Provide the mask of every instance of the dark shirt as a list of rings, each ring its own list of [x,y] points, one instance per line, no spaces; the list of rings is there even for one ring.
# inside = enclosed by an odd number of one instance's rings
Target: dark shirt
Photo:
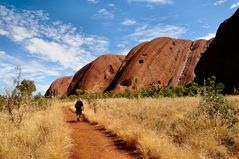
[[[78,100],[75,105],[75,108],[78,110],[82,110],[83,106],[83,102],[79,100]]]

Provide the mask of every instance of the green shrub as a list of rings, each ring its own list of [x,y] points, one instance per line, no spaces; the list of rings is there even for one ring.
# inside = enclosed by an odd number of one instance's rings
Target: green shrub
[[[74,93],[77,97],[78,96],[84,95],[85,92],[84,91],[80,89],[76,89]]]
[[[214,125],[217,126],[216,124],[217,124],[216,120],[220,120],[222,125],[227,125],[230,127],[236,124],[238,121],[237,115],[239,111],[239,109],[234,106],[227,100],[225,98],[221,93],[224,88],[224,85],[221,83],[216,84],[216,77],[212,76],[212,77],[207,79],[206,84],[206,86],[204,87],[202,100],[199,107],[196,113],[199,115],[202,114],[206,114],[213,122],[214,120]]]
[[[75,101],[78,97],[75,95],[71,95],[67,97],[69,98],[68,99],[71,101]]]
[[[172,87],[163,87],[165,88],[161,88],[160,91],[160,95],[162,95],[164,97],[171,97],[176,96],[175,89]]]
[[[145,88],[138,91],[138,92],[140,95],[140,97],[157,97],[159,95],[160,89],[159,87],[155,87],[151,88]]]
[[[217,94],[222,90],[223,86],[222,84],[216,84],[216,78],[214,77],[210,77],[206,82],[208,83],[205,86],[201,86],[194,82],[186,86],[181,86],[175,87],[169,86],[171,87],[163,87],[155,86],[157,87],[146,88],[131,90],[127,89],[123,92],[114,95],[113,96],[111,92],[99,93],[101,92],[86,92],[79,89],[78,88],[75,92],[74,97],[70,96],[69,95],[70,100],[72,99],[76,99],[76,96],[82,98],[86,99],[89,98],[96,98],[94,99],[103,98],[121,97],[126,98],[142,98],[149,97],[153,98],[166,97],[172,97],[191,96],[202,95],[206,96],[208,93],[212,93]]]
[[[216,77],[212,77],[207,79],[203,88],[203,95],[201,101],[199,105],[196,109],[191,112],[187,113],[182,119],[180,119],[171,125],[171,129],[169,133],[173,138],[176,143],[182,143],[188,134],[193,133],[199,133],[199,131],[204,131],[207,129],[220,130],[220,128],[227,127],[227,132],[226,137],[230,134],[235,134],[239,133],[233,127],[238,123],[239,119],[239,108],[238,108],[228,101],[225,98],[221,93],[224,87],[222,83],[216,84]],[[224,139],[220,139],[220,141]]]
[[[186,93],[185,91],[186,95],[190,96],[194,96],[202,93],[202,88],[204,87],[199,86],[197,83],[193,82],[189,85],[190,86],[186,88]]]
[[[44,96],[39,93],[33,97],[35,98],[31,100],[34,100],[30,103],[33,103],[30,105],[33,105],[34,103],[35,108],[33,109],[42,110],[46,110],[46,109],[49,105],[50,107],[51,99],[45,98],[45,96]]]
[[[120,93],[115,96],[116,97],[130,98],[134,98],[137,96],[135,95],[139,95],[138,94],[127,89],[125,91]]]
[[[175,90],[174,91],[176,95],[176,96],[180,97],[185,95],[187,92],[187,91],[186,87],[182,86],[181,86],[174,88]]]

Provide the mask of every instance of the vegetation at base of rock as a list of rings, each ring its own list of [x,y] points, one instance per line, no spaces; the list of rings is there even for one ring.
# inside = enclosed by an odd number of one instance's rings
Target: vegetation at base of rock
[[[78,89],[76,90],[74,94],[67,97],[65,94],[65,96],[61,96],[60,99],[68,99],[72,101],[76,100],[78,98],[88,99],[91,98],[97,99],[104,98],[144,98],[149,97],[153,98],[168,97],[176,97],[191,96],[195,96],[206,95],[205,93],[209,91],[210,88],[219,87],[220,87],[220,89],[216,89],[222,91],[224,85],[220,83],[216,84],[216,77],[212,76],[205,81],[205,85],[203,86],[198,85],[197,83],[193,82],[189,85],[185,86],[173,87],[157,87],[147,88],[136,90],[129,90],[127,89],[123,92],[117,94],[113,94],[110,92],[106,92],[102,93],[98,92],[88,92]],[[215,85],[217,86],[213,86],[213,84]]]

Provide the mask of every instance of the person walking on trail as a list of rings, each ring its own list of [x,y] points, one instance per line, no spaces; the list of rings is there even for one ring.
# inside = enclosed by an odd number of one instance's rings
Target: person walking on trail
[[[82,112],[84,108],[83,107],[83,103],[81,99],[78,99],[75,105],[76,111],[77,121],[80,121],[80,118],[82,114]]]

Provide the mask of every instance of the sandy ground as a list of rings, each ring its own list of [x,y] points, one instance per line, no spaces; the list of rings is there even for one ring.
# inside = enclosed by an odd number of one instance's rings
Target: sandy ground
[[[121,141],[118,137],[107,131],[102,127],[101,126],[93,125],[85,121],[76,122],[76,117],[74,113],[70,108],[64,107],[63,110],[65,113],[65,117],[66,121],[71,129],[72,129],[72,138],[75,146],[74,147],[72,151],[72,155],[71,158],[74,159],[134,159],[141,158],[135,151],[127,149],[124,145],[122,139]]]

